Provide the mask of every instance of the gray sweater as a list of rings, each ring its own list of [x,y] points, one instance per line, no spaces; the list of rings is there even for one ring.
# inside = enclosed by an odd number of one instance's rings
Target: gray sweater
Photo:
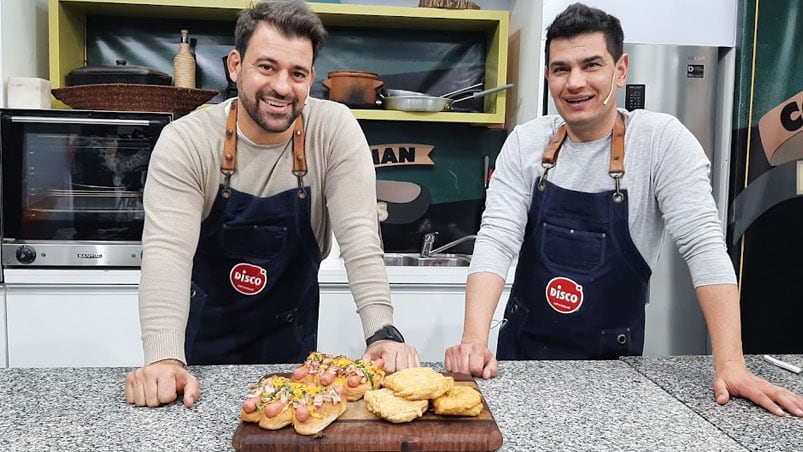
[[[145,216],[142,270],[139,293],[140,314],[145,364],[167,358],[184,359],[184,337],[189,308],[192,262],[199,236],[201,221],[208,216],[223,178],[220,166],[226,120],[230,101],[191,114],[172,123],[163,130],[153,152],[144,194]],[[311,226],[324,258],[329,251],[332,231],[339,245],[365,337],[393,320],[389,287],[378,236],[375,172],[368,145],[356,119],[344,105],[328,101],[308,98],[304,111],[308,173],[304,178],[304,184],[311,187]],[[238,132],[237,169],[231,179],[232,189],[262,197],[297,187],[297,179],[292,174],[292,152],[282,153],[289,144],[257,145]],[[275,162],[275,171],[268,177]]]
[[[625,159],[622,186],[628,193],[630,233],[635,245],[651,269],[655,268],[665,234],[669,233],[689,267],[694,287],[737,282],[734,269],[727,253],[709,179],[710,163],[696,138],[674,116],[642,110],[628,111],[619,109],[625,116]],[[485,210],[475,246],[470,273],[486,271],[505,277],[521,246],[535,182],[543,173],[541,158],[543,151],[563,121],[559,116],[551,115],[537,118],[515,128],[506,141],[496,163],[496,168],[488,190]],[[592,142],[574,143],[568,138],[561,149],[556,165],[549,173],[548,180],[564,188],[584,192],[598,192],[614,189],[614,181],[608,174],[611,135]]]

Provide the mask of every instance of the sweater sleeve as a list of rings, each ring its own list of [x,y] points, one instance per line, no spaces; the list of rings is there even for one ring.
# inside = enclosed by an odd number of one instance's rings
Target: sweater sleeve
[[[525,155],[525,150],[530,148],[531,128],[518,126],[506,140],[497,158],[494,172],[487,192],[485,207],[475,245],[469,273],[484,272],[494,273],[505,279],[511,263],[518,253],[522,244],[530,205],[533,185],[537,172],[532,163],[532,156]]]
[[[656,139],[658,143],[657,148],[655,178],[655,194],[664,219],[666,230],[674,240],[681,255],[688,265],[695,288],[706,285],[736,283],[736,278],[732,263],[727,253],[722,230],[712,192],[710,177],[710,164],[701,146],[692,133],[673,117],[660,132]]]
[[[339,244],[349,283],[362,324],[364,336],[368,337],[384,325],[393,323],[393,310],[390,298],[390,291],[379,238],[376,191],[376,175],[368,143],[357,121],[346,108],[338,104],[333,104],[334,110],[329,121],[335,133],[331,134],[331,144],[328,149],[324,188],[325,200],[335,238]]]
[[[189,147],[190,139],[180,136],[178,129],[169,125],[162,132],[152,154],[144,192],[145,221],[143,235],[143,251],[139,297],[139,306],[145,364],[172,357],[186,363],[184,351],[184,335],[189,311],[191,268],[195,249],[197,245],[204,202],[198,168],[192,167],[199,164],[198,160],[190,157]]]

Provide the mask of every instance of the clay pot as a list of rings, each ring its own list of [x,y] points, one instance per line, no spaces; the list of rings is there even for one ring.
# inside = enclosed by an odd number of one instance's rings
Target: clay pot
[[[359,71],[345,70],[343,71],[334,71],[328,73],[328,78],[321,83],[329,90],[329,99],[338,102],[343,103],[351,107],[377,107],[377,90],[384,85],[376,73]]]

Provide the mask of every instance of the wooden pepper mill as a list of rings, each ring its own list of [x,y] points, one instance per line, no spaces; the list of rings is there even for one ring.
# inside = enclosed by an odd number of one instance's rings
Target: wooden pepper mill
[[[178,53],[175,56],[173,61],[174,69],[174,85],[178,87],[195,88],[196,86],[195,81],[196,63],[195,59],[190,50],[190,44],[187,29],[180,30],[181,36]]]

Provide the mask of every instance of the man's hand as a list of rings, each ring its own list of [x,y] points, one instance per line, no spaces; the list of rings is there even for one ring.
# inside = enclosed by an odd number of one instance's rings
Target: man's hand
[[[389,340],[380,340],[373,343],[367,348],[363,358],[373,360],[382,359],[384,363],[384,372],[391,373],[406,368],[420,366],[420,359],[417,350],[408,344]]]
[[[731,397],[741,397],[749,400],[778,416],[784,416],[788,413],[798,417],[803,417],[803,397],[781,387],[775,385],[753,374],[740,362],[729,362],[722,365],[716,371],[713,383],[713,387],[717,403],[723,405],[727,403]]]
[[[172,359],[168,359],[153,363],[128,373],[126,377],[125,394],[128,402],[137,406],[144,406],[155,407],[175,401],[179,393],[183,393],[183,402],[186,408],[190,408],[198,398],[200,393],[199,381],[185,369],[182,362]]]
[[[472,375],[473,376],[480,376],[486,379],[498,376],[498,362],[487,346],[475,343],[461,343],[461,344],[450,347],[445,351],[445,367],[447,371]]]

